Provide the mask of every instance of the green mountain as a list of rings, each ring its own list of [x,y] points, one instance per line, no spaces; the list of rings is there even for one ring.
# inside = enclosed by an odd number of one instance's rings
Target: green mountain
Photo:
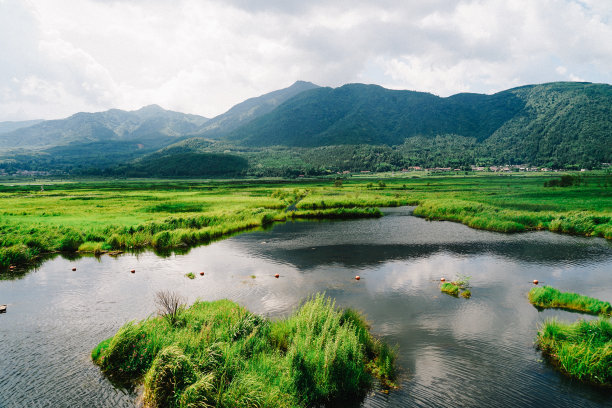
[[[605,84],[577,83],[552,83],[518,88],[508,91],[524,102],[524,107],[513,118],[498,129],[483,143],[481,156],[485,158],[490,151],[491,161],[498,163],[531,163],[555,167],[562,167],[568,164],[579,164],[583,167],[590,167],[598,163],[612,162],[612,86]]]
[[[80,113],[61,121],[45,121],[0,135],[0,150],[6,150],[0,159],[0,169],[10,173],[20,170],[54,170],[77,174],[98,174],[134,176],[287,176],[327,174],[344,171],[377,171],[398,170],[410,166],[467,168],[471,165],[525,164],[558,168],[590,168],[612,162],[612,85],[568,82],[524,86],[489,95],[464,93],[444,98],[421,92],[389,90],[375,85],[351,84],[336,88],[322,88],[307,82],[298,82],[290,87],[248,100],[209,121],[202,117],[166,111],[154,105],[131,112],[116,110],[92,114]]]
[[[133,177],[195,177],[236,176],[244,174],[248,167],[248,159],[242,156],[211,150],[215,143],[208,140],[196,137],[179,142],[143,156],[130,163],[121,165],[112,169],[107,170],[106,174]]]
[[[160,142],[167,144],[186,134],[192,133],[201,127],[208,119],[203,117],[165,110],[156,105],[150,105],[135,111],[125,111],[116,109],[95,113],[78,113],[65,119],[44,121],[34,125],[17,129],[11,132],[0,134],[0,146],[3,150],[14,148],[40,149],[73,144],[85,144],[112,140],[119,141],[133,141],[143,145],[156,144],[158,148]]]
[[[437,138],[446,151],[451,146],[462,147],[461,155],[465,156],[465,146],[472,145],[465,160],[480,161],[495,163],[530,163],[538,165],[574,165],[612,161],[612,86],[604,84],[576,83],[571,82],[524,86],[491,95],[471,94],[459,94],[444,98],[426,93],[390,90],[374,85],[351,84],[336,88],[320,88],[304,92],[289,100],[271,112],[256,119],[230,133],[225,139],[236,144],[255,147],[274,146],[309,147],[360,144],[398,146],[410,144],[405,150],[432,149],[430,140]],[[449,138],[459,138],[457,143],[443,141]]]
[[[227,138],[237,143],[254,146],[284,145],[289,146],[314,146],[348,144],[376,144],[397,145],[403,143],[406,138],[414,136],[433,136],[452,133],[483,140],[522,109],[524,103],[509,92],[492,95],[460,94],[447,98],[441,98],[429,93],[389,90],[376,85],[350,84],[337,88],[321,88],[305,92],[288,101],[273,111],[232,132]]]
[[[298,81],[289,87],[275,91],[256,97],[248,99],[236,105],[226,112],[210,120],[194,133],[200,136],[211,138],[217,138],[227,134],[254,119],[272,111],[278,106],[295,96],[305,91],[318,88],[318,86],[312,83],[303,81]]]

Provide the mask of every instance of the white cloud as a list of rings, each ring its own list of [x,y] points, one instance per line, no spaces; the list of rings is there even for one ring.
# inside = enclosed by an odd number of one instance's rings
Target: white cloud
[[[79,1],[63,0],[1,0],[0,5],[0,55],[8,56],[0,67],[0,120],[61,117],[83,110],[103,110],[113,107],[132,109],[154,102],[168,108],[213,117],[246,98],[284,87],[301,78],[332,87],[351,82],[377,83],[397,89],[414,89],[446,95],[464,91],[493,92],[522,84],[561,80],[612,82],[612,5],[608,0],[529,0],[495,1],[461,0],[403,1],[383,0],[375,2],[361,0],[313,1],[179,0],[171,2],[156,0]]]

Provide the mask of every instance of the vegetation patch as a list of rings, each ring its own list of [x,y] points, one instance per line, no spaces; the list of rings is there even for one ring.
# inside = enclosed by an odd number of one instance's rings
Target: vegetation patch
[[[112,379],[124,384],[144,383],[144,404],[153,407],[193,407],[198,406],[239,407],[304,407],[351,401],[358,402],[370,388],[374,377],[381,379],[384,384],[391,385],[395,375],[395,351],[373,337],[364,318],[356,311],[338,309],[333,301],[322,295],[316,295],[289,317],[278,321],[271,321],[254,314],[231,301],[197,302],[190,307],[166,307],[175,303],[166,292],[157,298],[165,300],[164,315],[135,323],[127,323],[112,338],[102,341],[92,352],[92,360]],[[165,317],[174,309],[173,319]]]
[[[559,370],[573,378],[583,381],[601,385],[612,386],[612,326],[609,319],[600,318],[592,321],[585,321],[581,320],[572,324],[564,323],[553,320],[546,321],[539,330],[536,343],[543,353]]]
[[[355,176],[344,181],[342,187],[334,186],[334,178],[311,180],[271,180],[191,181],[185,180],[95,181],[46,184],[43,192],[38,185],[0,185],[0,269],[7,270],[10,265],[31,264],[49,253],[78,251],[99,254],[110,251],[150,248],[165,252],[215,240],[240,232],[291,219],[343,219],[382,216],[378,207],[418,205],[413,214],[429,219],[461,222],[471,227],[503,232],[514,232],[545,229],[558,232],[612,239],[612,219],[609,174],[580,173],[581,184],[570,188],[544,188],[542,184],[550,175],[531,174],[503,175],[452,175],[434,176],[422,171],[417,179],[412,176],[384,178],[384,187],[371,188],[381,177]]]
[[[458,275],[457,279],[451,282],[443,282],[440,286],[441,293],[442,292],[452,296],[456,297],[460,296],[467,299],[471,297],[470,285],[469,281],[471,277],[466,275]]]
[[[556,308],[587,313],[589,314],[598,315],[600,314],[610,316],[612,313],[612,305],[608,302],[575,293],[567,292],[562,292],[555,288],[549,286],[533,287],[528,294],[529,301],[535,306],[541,308]]]
[[[165,203],[157,205],[146,208],[146,211],[151,212],[181,213],[186,212],[200,212],[203,208],[203,204],[193,203]]]

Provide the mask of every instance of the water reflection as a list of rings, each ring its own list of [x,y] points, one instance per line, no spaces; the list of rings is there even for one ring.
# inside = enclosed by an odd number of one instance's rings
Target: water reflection
[[[9,313],[0,316],[0,407],[41,406],[134,406],[137,396],[114,389],[89,360],[89,351],[101,340],[113,334],[125,321],[144,318],[155,310],[154,293],[161,289],[173,289],[191,300],[231,298],[256,312],[273,317],[286,315],[306,297],[321,290],[336,298],[338,305],[354,307],[366,313],[374,332],[400,349],[399,362],[402,369],[401,389],[387,395],[375,392],[364,401],[363,406],[533,406],[537,404],[560,406],[598,406],[610,404],[611,392],[571,382],[546,365],[532,345],[538,323],[554,315],[572,321],[581,315],[552,310],[539,312],[525,300],[534,278],[565,290],[581,292],[609,300],[611,295],[612,247],[603,240],[538,233],[509,235],[473,230],[459,224],[429,222],[409,216],[401,210],[379,220],[278,224],[271,230],[245,234],[207,246],[192,249],[187,255],[170,254],[162,258],[150,252],[113,257],[70,259],[54,258],[20,279],[0,282],[0,303],[9,303]],[[471,275],[473,299],[459,299],[441,294],[437,286],[441,275],[451,279],[459,274]],[[188,280],[184,273],[204,271],[206,276]],[[358,270],[362,281],[352,279]]]

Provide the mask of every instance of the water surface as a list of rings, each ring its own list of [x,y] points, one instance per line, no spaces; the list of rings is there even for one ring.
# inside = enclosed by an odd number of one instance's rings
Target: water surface
[[[374,333],[387,342],[399,346],[400,388],[387,394],[374,390],[361,405],[367,407],[546,406],[569,407],[612,406],[612,392],[568,380],[546,364],[533,344],[538,325],[554,315],[573,322],[582,315],[554,310],[539,312],[526,299],[533,278],[550,285],[608,300],[612,299],[612,245],[603,240],[536,232],[510,235],[475,230],[450,222],[430,222],[411,216],[409,208],[388,210],[384,218],[349,221],[300,222],[275,225],[271,230],[244,234],[192,250],[188,254],[161,257],[152,253],[72,260],[54,258],[20,279],[0,282],[0,303],[9,303],[8,313],[0,315],[0,407],[134,407],[138,396],[114,388],[90,361],[89,352],[100,341],[114,334],[127,320],[141,319],[155,312],[155,291],[172,288],[190,300],[229,298],[258,313],[274,318],[287,315],[307,296],[322,291],[335,298],[340,306],[350,306],[365,312]],[[459,274],[471,276],[472,299],[453,298],[439,292],[439,277],[454,278]],[[184,273],[204,271],[206,276],[188,280]],[[359,273],[361,281],[352,279]]]

